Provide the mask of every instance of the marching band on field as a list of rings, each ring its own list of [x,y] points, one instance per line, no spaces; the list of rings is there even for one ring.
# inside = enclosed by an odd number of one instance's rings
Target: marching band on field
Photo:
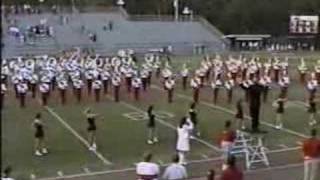
[[[160,55],[146,54],[143,62],[139,63],[133,60],[133,51],[119,51],[118,56],[110,57],[106,57],[95,54],[86,54],[81,52],[79,48],[57,56],[51,56],[19,57],[12,59],[2,59],[1,90],[1,96],[4,98],[10,81],[13,88],[22,108],[26,106],[28,96],[30,90],[32,99],[36,97],[39,92],[41,100],[43,105],[47,105],[52,91],[58,88],[61,104],[66,104],[68,99],[68,89],[72,88],[77,102],[81,102],[85,89],[89,96],[93,94],[95,101],[99,102],[101,98],[101,94],[107,94],[112,88],[115,102],[120,101],[120,89],[125,85],[128,93],[132,93],[135,100],[140,100],[140,90],[147,91],[150,86],[152,79],[152,74],[160,78],[164,89],[167,93],[168,103],[173,102],[177,80],[181,80],[182,89],[185,90],[191,87],[193,91],[193,101],[198,103],[201,89],[208,86],[212,89],[213,95],[213,102],[218,104],[221,90],[225,89],[227,102],[231,103],[233,99],[233,91],[237,86],[243,89],[245,100],[248,101],[249,95],[248,89],[253,83],[254,79],[258,79],[259,84],[263,86],[263,99],[266,103],[269,90],[277,85],[280,90],[279,98],[286,99],[291,81],[289,74],[289,64],[288,57],[281,61],[278,57],[270,58],[265,62],[262,62],[259,57],[253,57],[250,59],[240,56],[237,58],[230,56],[225,60],[219,55],[212,57],[206,56],[199,64],[197,68],[191,69],[185,62],[177,72],[175,72],[168,61],[164,62],[160,62]],[[297,67],[300,77],[300,82],[305,86],[309,93],[308,101],[313,102],[320,78],[320,60],[314,67],[314,69],[308,69],[303,58]]]

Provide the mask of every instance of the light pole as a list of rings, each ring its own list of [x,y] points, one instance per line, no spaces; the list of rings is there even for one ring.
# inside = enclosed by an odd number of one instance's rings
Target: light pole
[[[178,21],[179,19],[179,0],[174,0],[173,2],[174,12],[175,20]]]

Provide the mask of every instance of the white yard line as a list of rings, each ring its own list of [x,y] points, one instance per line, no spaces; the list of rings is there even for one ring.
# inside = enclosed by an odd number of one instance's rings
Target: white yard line
[[[201,104],[218,110],[234,115],[235,113],[235,112],[229,109],[219,106],[211,104],[206,102],[200,101]],[[305,135],[305,134],[294,131],[286,128],[282,128],[281,130],[290,134],[300,137],[305,138],[309,138],[309,136]],[[191,97],[178,93],[176,93],[177,96],[184,99],[192,101],[193,99]],[[276,128],[275,127],[273,124],[263,121],[261,121],[261,124],[265,125],[272,128]],[[151,87],[160,91],[164,91],[163,89],[158,86],[152,85]],[[244,116],[248,119],[250,119],[250,117],[246,115]]]
[[[308,105],[306,102],[296,100],[294,101],[290,101],[293,103],[297,105],[298,107],[306,109]],[[320,112],[317,112],[317,114],[320,114]]]
[[[131,168],[120,169],[116,170],[112,170],[100,171],[88,173],[81,173],[77,174],[67,175],[60,177],[55,177],[43,178],[37,180],[57,180],[68,179],[84,177],[100,175],[104,175],[116,173],[123,173],[133,171],[135,171],[135,167],[131,167]],[[290,164],[281,166],[277,166],[266,168],[256,170],[246,171],[246,173],[250,174],[250,173],[267,171],[270,170],[275,170],[284,169],[288,168],[297,167],[304,164],[300,163],[302,164]],[[215,157],[217,158],[212,158],[197,160],[193,160],[188,162],[188,164],[195,164],[207,162],[218,162],[222,160],[222,158],[220,157]],[[294,151],[300,149],[299,147],[295,147],[293,148],[292,148],[277,150],[267,152],[267,154],[273,154],[285,152],[290,151]],[[167,163],[162,166],[165,167],[171,164],[172,163]],[[136,165],[136,164],[137,163],[133,164]]]
[[[45,106],[45,109],[52,115],[71,133],[78,139],[88,148],[90,147],[90,146],[87,140],[86,140],[78,133],[62,118],[51,108],[47,106]],[[111,165],[112,163],[108,160],[100,153],[97,151],[91,151],[106,165]]]
[[[221,152],[221,149],[219,147],[215,146],[208,142],[206,142],[206,141],[195,137],[194,140],[195,140],[204,145],[218,152]],[[141,109],[137,107],[132,105],[125,102],[119,102],[122,104],[127,107],[137,111],[145,114],[146,112]],[[176,130],[176,127],[169,123],[159,118],[156,118],[156,122],[157,121],[163,125],[168,127],[172,129],[172,130]]]

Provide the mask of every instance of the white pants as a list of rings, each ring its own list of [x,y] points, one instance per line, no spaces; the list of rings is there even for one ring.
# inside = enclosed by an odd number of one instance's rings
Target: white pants
[[[311,159],[309,160],[305,160],[304,163],[304,180],[319,180],[320,177],[317,174],[319,170],[320,159]]]
[[[223,153],[223,157],[226,161],[229,155],[230,155],[233,148],[233,143],[231,142],[226,141],[222,141],[221,144],[221,148]]]

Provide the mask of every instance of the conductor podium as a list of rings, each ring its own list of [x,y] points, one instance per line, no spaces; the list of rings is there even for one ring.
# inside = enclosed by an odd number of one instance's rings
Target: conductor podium
[[[250,134],[246,132],[237,130],[237,135],[231,154],[239,156],[244,156],[247,170],[248,169],[252,169],[254,165],[261,164],[268,166],[270,165],[266,152],[266,147],[263,146],[264,136],[264,134]]]

